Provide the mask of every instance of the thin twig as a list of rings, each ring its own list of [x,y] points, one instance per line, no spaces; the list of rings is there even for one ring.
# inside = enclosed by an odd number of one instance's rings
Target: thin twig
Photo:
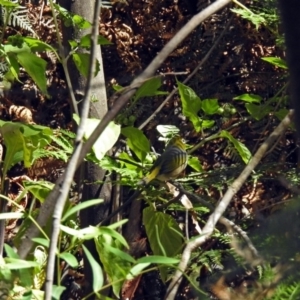
[[[230,202],[233,197],[240,189],[244,183],[261,160],[267,150],[289,126],[295,111],[291,110],[287,115],[275,129],[260,147],[239,176],[232,184],[228,189],[223,197],[219,202],[213,213],[209,217],[207,222],[203,229],[203,234],[197,238],[189,242],[185,248],[183,252],[182,257],[177,270],[174,275],[167,291],[166,300],[173,300],[175,297],[182,279],[182,275],[185,271],[187,267],[190,260],[192,251],[203,244],[211,236],[218,221],[228,206]]]
[[[58,196],[53,215],[52,231],[51,235],[47,265],[45,292],[45,300],[52,300],[52,293],[54,273],[54,269],[57,244],[60,230],[60,224],[63,211],[71,185],[75,172],[77,168],[79,155],[82,149],[84,137],[84,128],[85,128],[89,112],[90,96],[91,92],[90,89],[95,68],[94,63],[96,47],[97,47],[98,25],[99,13],[100,15],[101,0],[97,0],[95,3],[92,32],[91,37],[91,46],[89,68],[85,92],[85,96],[83,100],[80,123],[78,127],[75,142],[75,147],[71,158],[66,169],[60,193]]]
[[[79,115],[78,108],[71,81],[69,71],[67,65],[67,57],[66,59],[63,48],[64,49],[61,39],[59,27],[58,25],[56,11],[53,4],[53,0],[49,1],[52,12],[53,19],[55,26],[55,27],[57,34],[57,39],[59,47],[60,57],[58,57],[59,60],[62,64],[65,76],[68,89],[70,95],[71,101],[72,112],[77,113],[75,114]]]
[[[204,64],[208,59],[212,53],[223,37],[229,26],[231,22],[232,18],[231,18],[223,30],[220,35],[209,50],[204,57],[192,72],[183,82],[185,84],[193,77]],[[139,126],[139,129],[143,129],[161,110],[172,97],[178,92],[178,88],[174,88],[172,91],[160,105],[151,115],[150,117]]]
[[[143,82],[153,75],[162,63],[175,48],[204,20],[231,2],[231,0],[218,0],[193,17],[167,44],[144,71],[144,72],[135,79],[131,85],[120,93],[116,93],[111,99],[114,103],[114,106],[105,114],[100,123],[83,146],[77,162],[76,167],[80,165],[86,155],[90,150],[92,146],[109,123],[110,121],[114,119],[127,102],[134,94],[136,90],[140,87]],[[56,200],[62,191],[61,186],[65,176],[64,174],[63,176],[59,177],[53,189],[46,199],[41,207],[37,220],[41,227],[45,226],[50,214],[53,212],[53,207]],[[37,236],[39,232],[35,226],[31,225],[24,236],[18,249],[19,258],[25,258],[29,252],[33,244],[32,239]]]

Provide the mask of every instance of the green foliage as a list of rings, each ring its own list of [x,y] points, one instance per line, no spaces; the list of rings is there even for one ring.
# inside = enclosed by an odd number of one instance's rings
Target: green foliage
[[[117,141],[120,134],[120,126],[114,123],[115,122],[110,122],[106,128],[96,141],[94,144],[92,148],[96,157],[99,161],[103,158],[107,151],[109,151]],[[85,124],[86,125],[84,129],[85,133],[85,138],[88,138],[100,122],[100,120],[91,118],[88,118]],[[79,124],[79,118],[76,114],[73,117],[75,121]]]
[[[299,281],[289,282],[290,280],[288,282],[284,282],[282,283],[276,288],[275,295],[270,298],[270,300],[296,300],[300,298],[300,283]]]
[[[34,33],[32,26],[29,19],[27,15],[27,8],[18,4],[18,0],[13,0],[9,1],[1,0],[0,3],[2,10],[2,18],[4,21],[5,25],[3,29],[4,31],[6,25],[13,26],[15,27],[18,26],[32,33]]]
[[[145,136],[142,131],[136,128],[132,127],[124,127],[126,128],[122,128],[122,133],[127,139],[127,143],[129,147],[135,154],[139,159],[142,163],[145,160],[146,156],[150,150],[150,144],[148,140]]]
[[[0,131],[4,139],[5,146],[7,147],[7,152],[5,156],[3,174],[6,174],[9,169],[18,162],[23,161],[26,168],[31,166],[33,162],[33,156],[34,152],[38,149],[43,148],[50,143],[50,136],[52,135],[52,131],[50,128],[38,125],[32,125],[14,122],[5,122],[0,119]]]
[[[273,0],[256,0],[251,4],[250,8],[241,5],[240,4],[241,8],[235,8],[231,10],[239,15],[243,18],[249,21],[255,25],[256,29],[258,29],[262,26],[266,26],[271,28],[275,30],[279,23],[279,16],[277,8],[277,2]]]

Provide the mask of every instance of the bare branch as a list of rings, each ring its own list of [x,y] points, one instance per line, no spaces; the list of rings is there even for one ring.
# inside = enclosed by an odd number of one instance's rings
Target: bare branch
[[[106,114],[89,138],[83,146],[77,162],[76,168],[80,165],[84,158],[100,135],[104,130],[110,121],[114,119],[127,102],[134,94],[137,89],[141,86],[143,82],[153,75],[156,70],[174,49],[204,20],[231,2],[231,0],[218,0],[196,15],[174,36],[154,59],[142,74],[135,79],[130,86],[124,89],[121,95],[117,93],[112,97],[115,103],[111,110]],[[62,191],[61,186],[64,179],[64,175],[57,180],[54,188],[41,207],[39,215],[37,219],[38,224],[42,227],[46,225],[47,220],[53,211],[56,200]],[[18,253],[21,258],[25,258],[29,252],[33,244],[32,239],[38,235],[38,230],[34,225],[30,226],[23,239],[18,249]]]
[[[45,290],[45,300],[52,300],[52,293],[54,273],[55,267],[54,269],[56,255],[56,251],[60,228],[60,224],[63,211],[68,195],[76,169],[77,169],[79,157],[83,145],[84,133],[89,112],[91,88],[90,90],[95,67],[94,61],[98,38],[98,21],[100,13],[101,0],[97,0],[95,3],[93,23],[91,39],[91,46],[89,68],[89,72],[87,78],[87,82],[84,96],[82,106],[80,123],[78,127],[75,142],[75,147],[71,158],[65,171],[63,183],[54,208],[52,230],[50,242],[47,266]]]
[[[223,197],[218,204],[214,212],[210,216],[206,224],[203,229],[203,234],[197,238],[188,243],[182,254],[182,258],[179,264],[178,269],[175,273],[169,286],[167,293],[166,300],[173,300],[175,297],[182,278],[182,275],[185,271],[188,265],[191,255],[192,251],[203,244],[211,236],[218,221],[228,206],[230,202],[233,197],[239,190],[252,172],[261,160],[266,152],[288,127],[291,123],[294,112],[295,111],[291,110],[287,115],[275,129],[262,145],[259,148],[240,175],[232,184],[228,189]]]

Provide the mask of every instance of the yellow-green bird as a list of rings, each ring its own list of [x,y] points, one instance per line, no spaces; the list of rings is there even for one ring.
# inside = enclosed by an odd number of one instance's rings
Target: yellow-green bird
[[[170,141],[166,149],[162,155],[155,161],[152,167],[149,172],[138,184],[143,184],[145,185],[152,181],[152,180],[157,179],[161,181],[165,181],[176,178],[186,167],[187,163],[187,153],[185,149],[185,145],[182,140],[180,136],[174,136]]]

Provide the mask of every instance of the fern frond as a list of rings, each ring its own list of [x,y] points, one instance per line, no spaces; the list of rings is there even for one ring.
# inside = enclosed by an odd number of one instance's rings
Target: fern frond
[[[2,9],[2,16],[4,20],[8,19],[8,25],[16,27],[17,26],[18,26],[34,34],[35,34],[27,14],[27,8],[23,6],[11,7],[7,7],[3,6]],[[10,0],[10,2],[17,4],[19,0]]]

